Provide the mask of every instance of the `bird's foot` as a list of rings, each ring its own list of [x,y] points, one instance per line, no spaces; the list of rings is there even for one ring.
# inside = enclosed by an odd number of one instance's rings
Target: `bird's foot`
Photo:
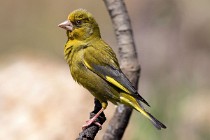
[[[84,130],[94,122],[92,121],[96,121],[92,119],[89,120],[85,121],[87,122],[82,126],[83,131]]]
[[[102,112],[103,112],[104,108],[101,108],[98,113],[93,116],[90,120],[86,121],[86,124],[82,126],[83,131],[84,130],[93,123],[98,126],[100,130],[102,129],[102,125],[98,122],[96,122],[96,120]]]
[[[89,119],[91,120],[87,120],[86,122],[87,123],[83,125],[82,128],[84,130],[93,123],[99,127],[99,131],[100,130],[102,129],[102,125],[98,122],[94,122],[96,121],[93,119]]]
[[[102,128],[102,126],[99,122],[95,122],[93,123],[99,127],[99,130],[103,129]]]

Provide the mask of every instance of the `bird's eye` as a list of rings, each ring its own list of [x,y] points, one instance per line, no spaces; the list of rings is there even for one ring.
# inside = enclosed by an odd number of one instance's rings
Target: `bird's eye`
[[[76,25],[81,25],[82,21],[80,20],[76,20]]]

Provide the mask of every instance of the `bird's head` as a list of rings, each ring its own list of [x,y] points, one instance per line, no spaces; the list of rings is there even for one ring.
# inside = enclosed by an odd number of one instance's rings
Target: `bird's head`
[[[60,24],[58,26],[66,30],[67,30],[67,35],[69,39],[74,40],[72,39],[83,40],[87,40],[95,37],[99,37],[100,39],[100,31],[97,23],[93,17],[92,14],[83,9],[77,9],[69,14],[68,19]]]

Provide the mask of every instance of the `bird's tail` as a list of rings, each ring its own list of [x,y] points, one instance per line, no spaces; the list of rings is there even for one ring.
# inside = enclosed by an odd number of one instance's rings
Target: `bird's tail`
[[[164,128],[165,130],[166,126],[164,124],[159,121],[153,116],[143,108],[143,107],[136,99],[129,95],[125,93],[121,93],[120,99],[122,103],[132,107],[138,111],[151,121],[154,126],[158,129],[161,130],[159,129]]]

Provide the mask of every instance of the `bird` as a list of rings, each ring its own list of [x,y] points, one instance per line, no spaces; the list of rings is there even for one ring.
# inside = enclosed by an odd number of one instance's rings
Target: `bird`
[[[64,47],[64,56],[66,61],[69,66],[71,75],[76,82],[81,85],[89,91],[95,98],[99,100],[102,106],[101,110],[96,113],[94,117],[87,121],[85,125],[82,125],[84,129],[93,123],[94,123],[97,118],[107,107],[109,101],[116,105],[123,104],[132,108],[136,110],[152,122],[152,123],[157,129],[166,128],[166,126],[149,113],[143,106],[142,103],[148,106],[150,106],[148,102],[141,96],[120,68],[118,60],[114,51],[101,37],[99,26],[95,19],[91,13],[84,9],[80,8],[75,10],[69,14],[67,20],[66,20],[57,26],[66,30],[67,37],[67,41]]]

